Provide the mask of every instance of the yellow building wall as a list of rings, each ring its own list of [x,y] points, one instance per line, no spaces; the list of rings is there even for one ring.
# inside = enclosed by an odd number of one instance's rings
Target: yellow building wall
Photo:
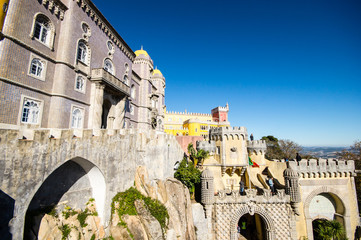
[[[6,8],[5,3],[8,7],[9,1],[10,0],[0,0],[0,31],[2,31],[3,26],[5,19],[7,7]]]

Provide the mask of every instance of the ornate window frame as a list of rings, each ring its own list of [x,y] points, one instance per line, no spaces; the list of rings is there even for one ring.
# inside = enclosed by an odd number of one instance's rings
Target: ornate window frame
[[[21,95],[21,101],[20,103],[18,123],[24,125],[24,124],[37,125],[41,125],[44,101],[36,98],[27,96],[25,95]],[[34,117],[32,121],[27,121],[30,119],[29,114],[33,115],[33,117],[36,113],[36,121],[34,121]],[[33,104],[37,104],[38,110],[39,111],[35,113],[35,107]],[[30,105],[33,105],[31,106],[25,106],[26,103],[34,103]],[[27,119],[25,122],[25,118]],[[27,111],[24,110],[27,109]]]
[[[82,76],[84,75],[77,74],[75,78],[75,81],[74,90],[79,92],[85,94],[86,88],[86,77]],[[78,80],[81,78],[82,79],[82,83],[80,83],[80,88],[78,84],[79,82]]]
[[[69,124],[69,128],[74,129],[82,129],[84,125],[85,109],[82,107],[75,105],[72,104],[71,107],[71,111]]]
[[[34,15],[33,20],[30,36],[33,39],[43,44],[48,47],[52,50],[54,50],[55,27],[55,26],[48,16],[41,12],[39,12]],[[49,26],[47,26],[47,35],[46,40],[43,41],[41,36],[44,32],[42,31],[46,28],[45,27],[44,25],[40,23],[40,20],[46,20]],[[40,26],[40,30],[38,38],[36,35],[36,28]]]
[[[103,62],[103,66],[104,70],[111,74],[115,76],[115,69],[113,61],[109,58],[105,58]],[[108,67],[111,66],[110,68]]]
[[[30,53],[30,57],[29,62],[27,75],[42,81],[45,81],[46,72],[47,68],[47,61],[40,57],[32,53]],[[39,75],[32,73],[33,67],[33,63],[34,61],[38,61],[41,65],[42,63],[42,68],[40,74],[41,75]],[[38,69],[37,70],[38,72]]]

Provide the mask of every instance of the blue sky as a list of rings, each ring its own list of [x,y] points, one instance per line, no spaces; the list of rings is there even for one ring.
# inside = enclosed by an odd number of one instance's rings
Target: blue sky
[[[348,146],[361,138],[361,0],[315,0],[276,0],[192,1],[188,0],[174,1],[139,1],[93,0],[94,3],[134,51],[143,46],[166,78],[166,104],[168,110],[209,113],[211,109],[217,106],[223,106],[228,102],[230,107],[229,118],[232,126],[244,126],[257,138],[267,135],[272,135],[281,139],[290,139],[304,146]]]

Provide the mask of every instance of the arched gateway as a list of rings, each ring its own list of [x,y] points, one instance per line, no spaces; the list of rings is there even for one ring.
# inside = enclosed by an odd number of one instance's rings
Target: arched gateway
[[[238,240],[238,236],[237,229],[238,223],[242,216],[248,214],[252,216],[256,214],[261,217],[261,220],[263,220],[265,227],[265,239],[268,240],[274,240],[275,238],[275,226],[267,212],[263,209],[256,205],[257,206],[249,207],[243,207],[241,208],[233,214],[230,225],[231,232],[230,233],[230,239],[233,240]]]

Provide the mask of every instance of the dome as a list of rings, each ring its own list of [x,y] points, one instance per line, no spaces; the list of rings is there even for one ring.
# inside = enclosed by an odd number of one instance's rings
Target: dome
[[[296,171],[289,167],[285,169],[283,173],[283,176],[286,177],[298,177],[298,175]]]
[[[201,177],[202,178],[213,178],[213,174],[212,171],[209,170],[209,168],[207,168],[202,172]]]
[[[149,58],[149,54],[144,50],[143,49],[135,51],[136,56],[143,55],[148,56]]]
[[[157,75],[163,76],[160,70],[156,68],[156,69],[153,70],[152,74],[153,76],[159,74]]]

